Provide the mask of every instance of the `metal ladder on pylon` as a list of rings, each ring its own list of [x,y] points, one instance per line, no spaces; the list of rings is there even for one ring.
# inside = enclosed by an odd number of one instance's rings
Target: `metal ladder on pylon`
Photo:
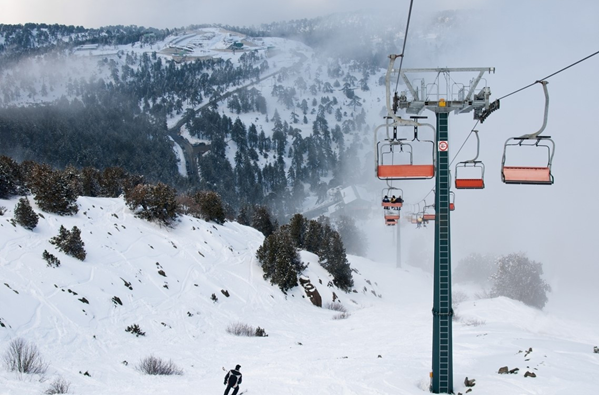
[[[451,272],[450,229],[450,188],[449,157],[447,141],[448,137],[448,113],[437,113],[437,160],[435,198],[436,219],[435,224],[435,278],[433,316],[433,370],[431,384],[431,390],[435,393],[453,393],[452,339],[452,329]]]

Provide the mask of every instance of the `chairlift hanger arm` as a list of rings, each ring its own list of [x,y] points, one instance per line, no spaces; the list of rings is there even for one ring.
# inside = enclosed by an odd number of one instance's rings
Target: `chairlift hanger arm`
[[[540,130],[535,133],[525,135],[521,136],[521,138],[526,139],[533,139],[538,138],[538,137],[544,130],[546,128],[548,116],[549,100],[549,96],[547,86],[548,82],[546,81],[536,81],[542,85],[545,97],[545,103],[543,123],[540,129]]]
[[[478,157],[480,153],[480,138],[478,134],[478,130],[473,130],[472,132],[475,134],[477,142],[477,147],[476,156],[472,159],[464,162],[469,163],[473,163],[477,162]]]

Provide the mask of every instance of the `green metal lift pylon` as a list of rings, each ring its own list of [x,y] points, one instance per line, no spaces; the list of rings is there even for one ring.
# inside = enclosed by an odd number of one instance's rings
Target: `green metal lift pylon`
[[[474,118],[480,120],[490,108],[489,98],[491,89],[486,86],[476,92],[477,87],[485,72],[494,72],[495,68],[464,68],[414,69],[395,70],[393,66],[396,56],[391,55],[387,76],[387,98],[391,100],[390,88],[391,74],[397,72],[409,90],[393,97],[394,109],[403,109],[409,114],[420,114],[425,108],[436,113],[436,132],[435,139],[437,151],[435,189],[435,238],[434,271],[433,332],[433,348],[430,392],[437,393],[453,394],[453,389],[452,298],[451,285],[450,191],[449,149],[448,138],[448,114],[452,111],[458,114],[474,111]],[[421,88],[415,88],[406,73],[428,73],[431,72],[438,74],[430,92],[423,78],[421,80]],[[449,76],[453,72],[470,72],[479,73],[471,80],[469,85],[455,83]],[[444,92],[440,90],[441,83],[439,79],[443,74],[446,82]],[[453,92],[454,85],[460,87],[457,92]]]
[[[437,162],[435,188],[435,233],[434,276],[433,325],[433,349],[431,387],[431,392],[453,394],[452,329],[452,317],[451,266],[450,221],[450,209],[449,205],[450,193],[449,155],[448,144],[448,113],[436,113],[436,120]]]

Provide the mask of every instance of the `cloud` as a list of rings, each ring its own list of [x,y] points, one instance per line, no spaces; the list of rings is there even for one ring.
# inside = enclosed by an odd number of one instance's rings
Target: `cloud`
[[[410,3],[406,0],[401,2],[386,0],[376,0],[366,3],[361,0],[292,0],[284,2],[276,0],[258,0],[254,1],[228,0],[217,2],[205,0],[103,0],[0,0],[0,23],[13,24],[32,22],[39,23],[54,23],[90,27],[97,27],[111,25],[133,25],[162,28],[172,28],[186,26],[191,24],[218,23],[242,26],[256,25],[278,21],[317,17],[335,13],[365,9],[372,9],[407,12]],[[414,12],[426,12],[431,9],[440,10],[448,7],[448,2],[437,0],[431,0],[414,6]],[[472,0],[451,1],[451,8],[469,8],[478,3]]]

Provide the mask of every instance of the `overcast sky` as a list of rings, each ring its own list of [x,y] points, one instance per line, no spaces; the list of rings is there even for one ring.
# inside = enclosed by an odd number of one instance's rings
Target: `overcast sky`
[[[27,22],[78,25],[90,28],[111,25],[134,25],[161,28],[171,28],[206,23],[218,23],[242,26],[258,25],[264,23],[322,16],[334,13],[371,8],[382,10],[408,11],[410,0],[366,0],[256,0],[252,1],[232,0],[217,1],[211,0],[50,0],[0,0],[0,24],[22,24]],[[419,0],[414,7],[418,7],[420,12],[426,9],[434,9],[471,7],[485,2],[478,0]]]

